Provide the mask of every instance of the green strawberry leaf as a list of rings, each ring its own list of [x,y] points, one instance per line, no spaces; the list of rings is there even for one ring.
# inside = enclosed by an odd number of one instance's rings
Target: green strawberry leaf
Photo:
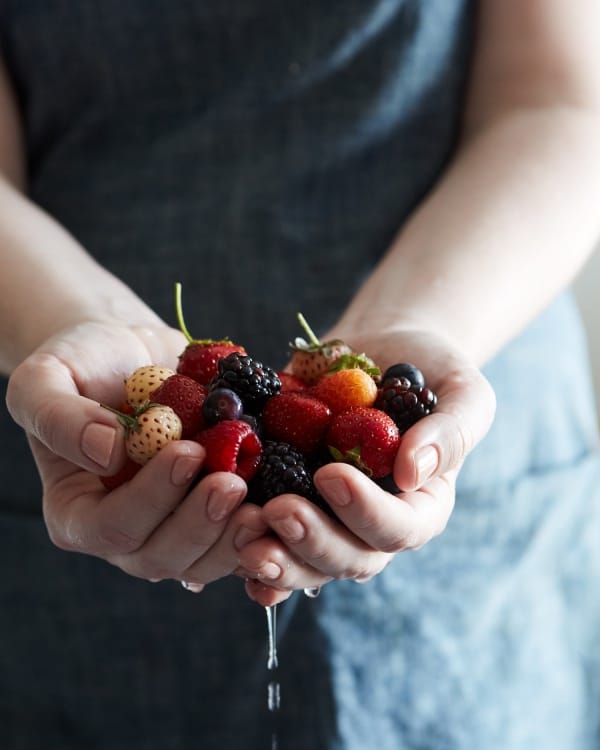
[[[377,367],[373,360],[364,353],[359,354],[345,354],[340,356],[328,369],[327,374],[332,374],[339,371],[347,369],[361,369],[374,378],[379,377],[381,373],[380,368]]]

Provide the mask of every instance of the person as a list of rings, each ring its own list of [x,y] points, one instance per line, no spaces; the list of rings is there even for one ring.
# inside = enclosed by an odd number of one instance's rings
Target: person
[[[585,341],[568,286],[594,248],[600,226],[600,62],[596,51],[600,9],[595,1],[346,0],[332,3],[87,3],[8,0],[1,7],[0,155],[0,362],[9,380],[0,433],[2,484],[0,719],[2,746],[11,750],[235,748],[430,750],[592,750],[599,743],[599,457]],[[297,495],[281,495],[260,507],[243,501],[247,486],[235,474],[217,473],[196,482],[205,453],[193,440],[169,444],[127,484],[109,493],[98,480],[124,463],[123,437],[113,415],[98,403],[119,403],[123,379],[142,363],[174,366],[186,342],[174,321],[173,282],[184,281],[186,320],[198,338],[229,336],[270,367],[284,367],[300,310],[323,337],[338,336],[385,368],[399,361],[415,362],[439,396],[438,409],[404,434],[393,477],[403,494],[387,493],[354,467],[338,463],[322,466],[314,480],[338,521]],[[265,606],[278,604],[280,711],[268,712]],[[303,597],[302,589],[322,587],[319,598]]]

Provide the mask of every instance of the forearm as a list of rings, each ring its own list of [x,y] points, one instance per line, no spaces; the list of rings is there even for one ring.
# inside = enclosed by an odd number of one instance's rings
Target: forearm
[[[128,321],[134,324],[156,324],[159,320],[128,288],[94,261],[65,229],[33,204],[6,180],[0,177],[0,254],[2,271],[0,275],[0,371],[7,374],[41,343],[57,331],[86,320]]]
[[[371,327],[429,327],[459,345],[474,361],[482,364],[547,304],[573,278],[594,247],[600,231],[597,197],[600,193],[600,167],[599,118],[578,109],[518,109],[488,125],[463,144],[443,178],[402,229],[392,247],[356,297],[339,326],[345,330],[367,330]]]

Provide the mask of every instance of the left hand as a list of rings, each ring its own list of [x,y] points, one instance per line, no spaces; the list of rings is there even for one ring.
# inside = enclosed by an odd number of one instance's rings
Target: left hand
[[[453,345],[430,331],[393,331],[362,339],[345,339],[357,351],[364,351],[376,361],[382,370],[399,361],[415,363],[424,373],[427,383],[439,395],[436,411],[411,427],[404,435],[395,461],[393,479],[403,493],[394,494],[384,490],[357,469],[345,463],[331,463],[319,469],[314,478],[317,488],[340,521],[333,520],[308,500],[289,493],[272,499],[263,507],[263,519],[275,533],[250,543],[240,553],[241,572],[248,577],[247,594],[264,607],[282,601],[294,590],[321,586],[334,579],[350,579],[363,583],[383,570],[398,552],[420,548],[444,530],[454,507],[456,477],[467,455],[484,436],[492,423],[496,400],[490,385],[480,371]]]

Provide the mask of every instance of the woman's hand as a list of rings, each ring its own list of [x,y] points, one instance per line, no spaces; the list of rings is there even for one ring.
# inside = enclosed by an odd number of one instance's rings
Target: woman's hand
[[[97,475],[113,475],[126,461],[122,428],[113,414],[99,404],[104,403],[118,407],[123,397],[123,380],[140,365],[154,363],[175,368],[178,356],[187,342],[179,332],[166,326],[131,327],[87,322],[54,336],[16,368],[9,382],[7,403],[12,416],[26,430],[43,485],[43,511],[50,538],[59,548],[99,556],[132,575],[152,580],[171,578],[194,584],[194,590],[235,570],[241,545],[262,535],[267,527],[255,505],[240,505],[246,493],[246,484],[234,474],[215,473],[194,484],[204,459],[204,448],[192,441],[171,442],[127,483],[112,492],[106,490]]]
[[[436,391],[439,400],[436,410],[404,433],[395,462],[393,480],[403,492],[386,491],[354,467],[341,463],[328,464],[315,473],[315,485],[340,521],[333,520],[309,501],[293,495],[282,495],[269,501],[263,508],[263,519],[275,533],[276,537],[264,536],[245,547],[240,555],[241,565],[248,575],[247,592],[262,605],[273,604],[287,597],[291,590],[320,586],[334,579],[352,579],[358,582],[365,582],[384,569],[398,552],[419,548],[443,531],[453,510],[456,477],[465,458],[486,433],[494,417],[495,399],[492,389],[480,371],[453,346],[432,333],[415,331],[391,331],[368,337],[350,337],[336,331],[357,351],[365,351],[383,370],[397,362],[412,362],[423,371],[428,385]]]

